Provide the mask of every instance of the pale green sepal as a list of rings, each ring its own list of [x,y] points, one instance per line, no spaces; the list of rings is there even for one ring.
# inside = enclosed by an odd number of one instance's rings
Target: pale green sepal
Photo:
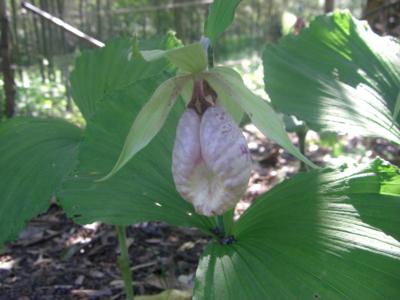
[[[103,181],[108,179],[114,175],[119,170],[138,152],[146,146],[156,135],[159,132],[166,120],[168,115],[183,87],[191,77],[187,75],[185,76],[178,76],[167,80],[160,85],[149,100],[143,107],[138,114],[126,138],[124,146],[117,162],[108,175],[96,181]]]
[[[223,107],[228,111],[233,118],[237,124],[239,124],[243,118],[244,112],[242,108],[236,101],[232,101],[230,96],[225,92],[221,90],[219,94],[218,92],[218,100]],[[234,78],[237,80],[242,81],[241,76],[237,72],[230,68],[223,67],[218,67],[214,69],[218,69],[220,73],[224,73],[228,76],[236,77]]]
[[[229,98],[226,94],[222,93],[218,95],[218,97],[217,101],[228,111],[234,120],[237,124],[240,124],[244,114],[244,112],[240,106],[235,102],[229,100]],[[192,98],[193,88],[193,81],[188,81],[183,88],[181,94],[182,99],[183,99],[186,105],[188,105]],[[237,73],[234,74],[238,75]]]
[[[234,71],[225,67],[218,67],[208,72],[204,73],[204,78],[211,86],[215,90],[217,94],[222,96],[232,102],[233,101],[237,103],[249,116],[253,124],[266,136],[280,145],[293,155],[311,167],[318,168],[317,166],[300,153],[300,152],[291,142],[284,128],[283,122],[277,113],[273,109],[268,102],[255,95],[246,87],[238,74]]]
[[[207,67],[207,59],[206,54],[201,43],[197,42],[189,45],[177,48],[166,50],[153,50],[141,51],[141,54],[144,59],[148,61],[156,60],[165,57],[173,64],[183,71],[193,74],[195,74],[205,70]]]
[[[194,86],[193,80],[189,80],[191,81],[187,81],[182,89],[181,94],[181,96],[185,104],[188,105],[191,100],[193,92],[193,84]]]

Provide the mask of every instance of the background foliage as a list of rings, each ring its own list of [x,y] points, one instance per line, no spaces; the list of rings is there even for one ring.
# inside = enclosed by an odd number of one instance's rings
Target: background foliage
[[[17,111],[19,115],[30,115],[34,114],[60,116],[63,111],[72,121],[83,122],[78,112],[73,106],[68,78],[71,71],[74,59],[82,50],[94,47],[34,15],[30,12],[20,8],[21,0],[6,0],[9,9],[12,33],[14,60],[16,64],[18,92],[17,100],[18,104]],[[135,36],[142,40],[156,35],[161,36],[171,29],[177,32],[177,37],[186,43],[198,40],[203,32],[203,25],[211,0],[194,1],[190,0],[121,0],[117,1],[107,0],[59,0],[55,1],[45,0],[34,0],[30,2],[71,24],[86,33],[102,41],[106,41],[117,36]],[[308,20],[322,11],[323,2],[317,0],[285,1],[267,0],[242,1],[238,7],[234,22],[220,38],[215,50],[217,61],[240,58],[254,52],[259,54],[266,41],[275,41],[282,35],[282,13],[289,12]],[[361,16],[365,0],[350,1],[342,0],[336,3],[337,8],[348,8],[357,16]],[[47,90],[51,97],[51,105],[47,97],[33,102],[32,97]],[[1,88],[0,95],[0,105],[4,106],[4,96]]]

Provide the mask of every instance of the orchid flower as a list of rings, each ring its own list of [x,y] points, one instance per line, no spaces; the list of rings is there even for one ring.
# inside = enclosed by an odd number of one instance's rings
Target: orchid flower
[[[231,68],[219,67],[207,68],[207,54],[202,43],[198,42],[185,46],[168,50],[135,51],[148,61],[165,57],[178,68],[177,75],[167,80],[160,85],[136,117],[126,139],[124,146],[117,162],[109,174],[99,181],[105,180],[111,177],[152,140],[161,129],[180,94],[188,106],[181,119],[177,132],[177,141],[174,148],[173,169],[175,184],[182,197],[193,203],[197,211],[205,215],[213,215],[220,214],[234,206],[247,186],[251,167],[248,155],[240,156],[240,146],[244,154],[248,152],[246,143],[237,125],[244,113],[248,115],[253,124],[266,136],[280,145],[293,155],[312,167],[317,167],[305,157],[299,151],[291,142],[284,128],[284,123],[267,101],[252,93],[244,84],[239,74]],[[231,144],[236,146],[238,161],[231,161],[231,170],[218,169],[207,155],[206,144],[213,144],[213,151],[217,151],[217,145],[223,143],[220,139],[217,128],[208,129],[208,140],[204,141],[205,135],[200,129],[208,126],[213,122],[218,126],[229,126],[234,129],[227,135],[232,139]],[[227,184],[226,180],[229,172],[238,179],[235,184]],[[224,115],[224,121],[220,122],[211,116],[216,112]],[[192,151],[193,156],[189,162],[184,156],[187,151]],[[187,124],[193,126],[185,131]],[[189,145],[177,145],[177,142],[184,143]],[[208,112],[208,107],[213,107],[212,111]],[[243,169],[242,173],[234,170]],[[207,200],[209,204],[201,205]],[[182,167],[186,160],[187,165]]]

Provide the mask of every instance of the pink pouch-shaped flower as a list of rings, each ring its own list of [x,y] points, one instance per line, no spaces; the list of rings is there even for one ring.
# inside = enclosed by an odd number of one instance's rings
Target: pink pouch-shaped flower
[[[219,104],[207,108],[201,116],[192,107],[186,110],[179,121],[173,153],[172,171],[177,190],[183,198],[191,203],[199,214],[210,216],[220,215],[234,207],[246,190],[251,172],[251,161],[247,143],[241,131],[229,114]]]

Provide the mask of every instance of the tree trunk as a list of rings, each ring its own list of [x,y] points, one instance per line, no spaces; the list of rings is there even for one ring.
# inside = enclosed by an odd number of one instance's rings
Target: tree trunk
[[[67,54],[67,44],[65,34],[65,30],[64,32],[63,28],[59,28],[59,30],[61,37],[61,41],[62,45],[61,50],[63,55]],[[58,0],[57,3],[58,13],[61,20],[64,20],[64,0]]]
[[[96,27],[97,39],[98,37],[101,41],[103,38],[102,31],[102,13],[100,0],[96,0],[96,10],[97,28]]]
[[[34,15],[33,18],[33,24],[36,41],[36,47],[37,45],[36,54],[36,58],[38,62],[40,72],[42,81],[44,83],[46,80],[44,69],[43,59],[42,52],[43,54],[42,46],[42,42],[40,37],[38,21],[38,16]]]
[[[22,71],[19,63],[21,58],[21,54],[19,50],[19,43],[18,30],[17,26],[19,17],[18,18],[16,1],[12,0],[11,2],[12,14],[12,32],[10,28],[11,38],[11,43],[13,47],[16,69],[21,79],[22,79]]]
[[[184,29],[184,27],[182,23],[182,14],[183,8],[173,9],[174,23],[174,29],[179,37],[181,37],[185,36]],[[182,2],[181,0],[174,0],[173,3],[174,4],[178,4]]]
[[[324,11],[326,13],[332,12],[334,9],[334,0],[325,0],[325,4]]]
[[[113,17],[111,4],[111,0],[107,0],[106,5],[106,11],[108,22],[108,34],[107,39],[112,38],[114,34],[113,21]]]
[[[52,41],[50,39],[49,34],[50,32],[48,27],[46,27],[45,19],[44,18],[40,18],[41,30],[42,39],[43,43],[42,42],[43,48],[42,48],[44,57],[47,61],[47,79],[51,80],[52,78],[53,80],[52,67],[53,67],[51,55],[51,45]],[[47,1],[45,0],[39,0],[39,7],[43,10],[47,12],[48,12],[48,8]]]
[[[15,113],[15,100],[16,90],[14,78],[14,71],[12,65],[12,47],[9,35],[10,31],[9,22],[6,9],[6,4],[5,0],[0,0],[0,11],[1,33],[1,46],[2,68],[4,84],[4,88],[6,105],[6,117],[9,118],[13,117]]]

